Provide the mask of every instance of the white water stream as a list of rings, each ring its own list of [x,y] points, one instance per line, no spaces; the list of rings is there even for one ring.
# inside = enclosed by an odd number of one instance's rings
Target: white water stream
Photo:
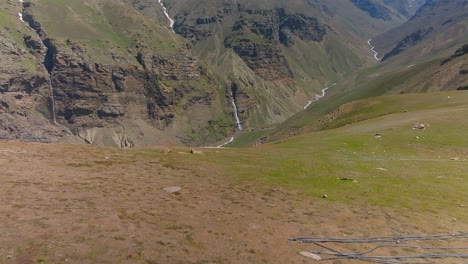
[[[238,127],[238,130],[241,131],[243,130],[243,127],[240,119],[238,115],[238,110],[232,91],[231,93],[232,101],[231,101],[233,108],[234,112],[234,116],[236,120],[236,123]],[[229,141],[226,142],[214,148],[222,148],[227,145],[231,143],[236,139],[234,138],[236,137],[232,136]]]
[[[314,101],[317,101],[322,98],[326,95],[326,91],[330,88],[328,87],[326,87],[322,89],[322,95],[316,95],[315,98],[310,101],[304,106],[304,110],[308,108]],[[336,85],[336,83],[332,84],[335,85]]]
[[[163,2],[161,1],[163,0],[158,0],[158,1],[162,8],[165,15],[169,21],[170,23],[171,30],[175,33],[173,28],[175,21],[170,17],[166,7],[165,7]]]
[[[233,95],[231,92],[232,100],[232,104],[234,112],[235,120],[236,118],[236,123],[240,132],[241,131],[243,130],[243,127],[240,119],[238,115],[238,109]]]
[[[223,144],[216,147],[217,148],[222,148],[227,145],[233,142],[235,138],[233,137],[231,137],[230,140]]]
[[[371,51],[374,53],[374,57],[377,61],[381,60],[378,58],[378,53],[375,49],[375,47],[371,45],[371,43],[372,39],[369,39],[367,43],[369,43],[367,44],[371,47]]]
[[[70,131],[70,129],[61,124],[57,122],[56,113],[56,106],[54,96],[54,92],[52,84],[51,76],[43,63],[43,67],[45,71],[49,73],[48,77],[49,95],[50,105],[50,109],[52,116],[52,122],[56,125],[60,126],[61,127],[68,133],[72,135],[74,134]],[[21,21],[26,24],[26,26],[30,28],[32,30],[37,33],[23,18],[23,14],[22,12],[18,13],[18,14]],[[40,41],[42,45],[45,50],[46,55],[48,50],[48,48],[47,47],[42,40],[40,36],[38,36]],[[23,4],[24,4],[24,0],[18,0]]]

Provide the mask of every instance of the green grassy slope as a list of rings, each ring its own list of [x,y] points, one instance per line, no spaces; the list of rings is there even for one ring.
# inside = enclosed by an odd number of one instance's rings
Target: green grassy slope
[[[447,214],[455,218],[464,219],[468,217],[467,211],[458,205],[468,203],[465,193],[467,188],[468,140],[464,135],[468,127],[466,120],[467,112],[468,92],[457,93],[438,93],[390,96],[360,101],[351,106],[349,111],[336,119],[330,126],[339,128],[317,132],[287,139],[275,144],[264,145],[248,149],[228,149],[221,152],[214,150],[206,150],[206,155],[189,159],[189,166],[199,163],[216,163],[220,170],[225,170],[242,179],[258,181],[270,186],[284,186],[318,198],[327,193],[330,200],[356,204],[369,204],[432,214]],[[414,123],[423,123],[429,126],[424,130],[413,130]],[[170,159],[179,166],[187,162],[186,158]],[[382,138],[373,137],[377,133],[383,134]]]
[[[344,104],[350,102],[387,94],[415,93],[455,90],[468,84],[468,76],[464,73],[468,66],[466,63],[466,55],[458,57],[444,64],[440,64],[444,59],[448,57],[446,49],[439,54],[435,53],[411,60],[404,56],[398,56],[393,59],[366,69],[354,76],[339,82],[336,86],[332,86],[327,92],[327,96],[313,103],[307,110],[300,112],[281,124],[272,129],[267,135],[263,134],[262,137],[268,137],[269,141],[279,140],[286,137],[299,134],[305,131],[318,130],[317,122],[322,117],[334,111]],[[252,144],[260,138],[250,137],[246,137],[252,139],[248,142],[239,142],[241,145]]]
[[[44,28],[48,36],[62,42],[69,40],[83,44],[87,48],[87,53],[92,59],[100,58],[104,59],[112,54],[117,55],[131,55],[134,51],[144,47],[163,55],[175,53],[182,45],[184,41],[171,32],[168,27],[151,18],[150,19],[140,12],[118,1],[84,1],[58,0],[48,0],[40,2],[34,6],[33,11]],[[57,23],[58,19],[62,23]]]

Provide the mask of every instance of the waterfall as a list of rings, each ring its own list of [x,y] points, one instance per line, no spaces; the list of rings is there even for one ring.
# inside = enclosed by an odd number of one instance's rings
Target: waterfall
[[[162,8],[165,15],[169,21],[170,22],[170,26],[171,30],[175,33],[173,28],[175,21],[170,17],[166,7],[164,5],[162,1],[163,0],[158,0],[158,1]]]
[[[235,99],[232,92],[231,91],[232,100],[232,104],[234,112],[235,120],[236,118],[236,123],[240,132],[241,131],[243,130],[243,127],[240,119],[238,115],[238,109],[236,104]]]
[[[42,39],[37,32],[37,31],[32,28],[23,18],[23,14],[22,12],[18,13],[18,14],[21,21],[26,24],[25,25],[38,34],[39,39],[45,51],[44,61],[42,65],[44,69],[48,74],[48,79],[49,93],[48,95],[49,99],[50,109],[52,117],[52,122],[56,125],[60,126],[61,127],[68,133],[72,135],[74,135],[73,134],[70,129],[61,124],[57,122],[56,111],[56,106],[54,96],[54,92],[52,84],[51,74],[51,70],[50,72],[45,65],[46,58],[49,50],[47,46],[44,43]],[[19,0],[23,5],[23,9],[24,7],[24,0]]]

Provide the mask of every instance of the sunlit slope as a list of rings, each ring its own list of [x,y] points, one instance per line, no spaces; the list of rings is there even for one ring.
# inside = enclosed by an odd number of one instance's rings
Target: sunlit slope
[[[323,121],[323,128],[334,128],[284,140],[275,144],[262,146],[250,149],[230,151],[230,157],[218,156],[218,162],[222,164],[232,164],[231,169],[247,178],[257,179],[267,184],[288,186],[317,197],[326,194],[333,200],[356,203],[367,203],[398,208],[403,207],[413,210],[454,213],[459,217],[467,217],[466,210],[457,208],[459,204],[466,203],[466,178],[468,159],[468,140],[464,135],[468,125],[465,119],[468,112],[468,92],[416,94],[380,97],[351,103],[346,105],[328,122]],[[424,124],[426,129],[413,129],[415,124]]]

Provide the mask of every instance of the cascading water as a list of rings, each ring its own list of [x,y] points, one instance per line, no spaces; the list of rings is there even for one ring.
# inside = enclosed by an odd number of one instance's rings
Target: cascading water
[[[371,43],[372,39],[369,39],[368,41],[368,45],[371,47],[371,51],[374,53],[374,57],[377,61],[381,60],[378,58],[378,53],[379,52],[375,51],[375,47],[371,45]]]
[[[241,131],[243,130],[243,127],[240,119],[238,115],[238,110],[236,102],[232,92],[231,91],[232,100],[232,104],[234,112],[235,120],[236,118],[236,123],[240,132]]]
[[[235,92],[231,91],[231,102],[234,112],[234,118],[235,116],[237,126],[239,131],[243,131],[243,127],[240,119],[238,113],[238,109],[234,95],[234,93]],[[234,138],[236,137],[232,136],[229,141],[225,142],[225,143],[218,146],[215,148],[222,148],[227,145],[231,143],[236,139]],[[236,90],[235,85],[232,89]]]
[[[46,60],[48,51],[49,51],[48,47],[45,45],[42,39],[39,35],[23,18],[23,14],[22,12],[18,13],[18,14],[21,21],[26,24],[26,26],[38,34],[39,39],[44,50],[46,55],[45,56],[43,66],[44,70],[48,72],[48,78],[49,96],[48,94],[49,99],[50,109],[52,117],[52,122],[56,125],[60,126],[61,127],[68,133],[73,135],[73,133],[68,128],[57,122],[56,113],[56,106],[54,96],[54,92],[52,84],[51,73],[51,72],[45,65]],[[23,5],[23,9],[24,7],[24,0],[19,0]]]
[[[171,30],[175,33],[173,28],[175,21],[170,17],[168,11],[167,13],[167,8],[165,7],[163,2],[161,1],[163,0],[158,0],[158,1],[162,8],[165,15],[169,21],[170,23]]]

